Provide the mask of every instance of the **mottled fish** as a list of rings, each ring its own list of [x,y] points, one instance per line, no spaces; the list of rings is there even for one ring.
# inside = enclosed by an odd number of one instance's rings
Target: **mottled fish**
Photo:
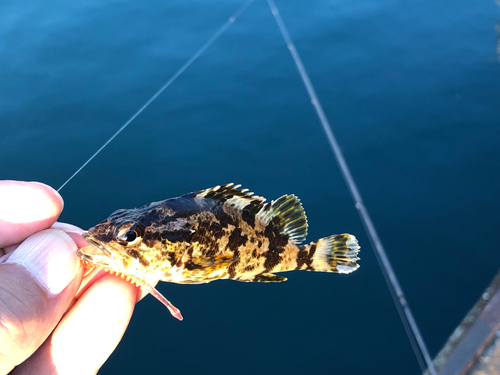
[[[151,293],[169,308],[172,314],[182,321],[181,313],[152,286],[161,281],[189,284],[206,283],[219,279],[229,279],[248,282],[281,282],[287,279],[273,273],[296,270],[344,273],[351,273],[359,267],[357,263],[359,248],[356,238],[349,234],[333,235],[304,245],[308,226],[306,216],[299,199],[293,195],[286,195],[268,203],[261,197],[255,196],[246,189],[239,190],[240,185],[227,184],[131,209],[121,209],[114,212],[104,221],[88,230],[84,237],[91,246],[80,249],[77,254],[87,264],[118,274]]]

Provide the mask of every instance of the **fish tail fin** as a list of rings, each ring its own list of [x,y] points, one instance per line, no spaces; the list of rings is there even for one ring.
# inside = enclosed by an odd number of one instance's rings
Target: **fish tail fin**
[[[320,239],[309,244],[305,247],[309,252],[311,259],[309,270],[324,272],[331,272],[348,274],[356,270],[360,266],[355,262],[360,259],[357,257],[360,248],[354,235],[346,234],[341,234],[339,235],[334,235]]]

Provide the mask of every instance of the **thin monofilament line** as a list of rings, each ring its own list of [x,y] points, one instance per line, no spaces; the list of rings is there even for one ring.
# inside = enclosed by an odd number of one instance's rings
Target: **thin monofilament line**
[[[426,370],[421,357],[423,355],[429,371],[432,375],[436,375],[432,360],[409,307],[401,287],[394,272],[367,210],[340,148],[318,98],[300,57],[290,37],[286,27],[273,0],[267,0],[272,13],[290,52],[310,97],[313,106],[317,114],[349,190],[374,250],[379,264],[403,324],[408,336],[416,357],[423,372]]]
[[[60,186],[57,190],[58,192],[80,172],[88,164],[112,141],[138,116],[167,88],[206,50],[213,44],[246,9],[254,0],[249,0],[240,7],[207,41],[203,46],[199,48],[191,58],[166,82],[142,107],[120,128],[84,163],[81,167]]]

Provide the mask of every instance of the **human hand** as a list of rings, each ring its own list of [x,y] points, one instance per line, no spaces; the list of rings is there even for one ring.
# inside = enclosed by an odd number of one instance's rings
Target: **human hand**
[[[0,375],[9,373],[14,374],[95,374],[113,351],[124,333],[132,314],[135,303],[142,297],[141,291],[130,283],[103,271],[85,269],[75,253],[78,248],[87,245],[81,236],[82,230],[69,224],[55,223],[63,208],[63,201],[59,194],[47,185],[32,182],[0,181]]]

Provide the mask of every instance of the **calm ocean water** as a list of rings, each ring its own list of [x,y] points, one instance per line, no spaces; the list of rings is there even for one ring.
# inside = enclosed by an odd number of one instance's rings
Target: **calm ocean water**
[[[300,197],[308,215],[310,240],[336,233],[355,233],[362,247],[360,269],[351,276],[293,272],[286,283],[267,285],[221,281],[199,286],[160,284],[159,288],[182,312],[186,320],[178,322],[151,296],[139,303],[125,337],[100,373],[245,374],[419,374],[419,369],[361,224],[299,76],[265,1],[256,0],[225,34],[61,192],[67,205],[61,219],[88,229],[118,208],[128,208],[233,181],[271,200],[290,192]],[[500,7],[493,1],[345,1],[277,1],[280,10],[340,143],[433,357],[500,268],[499,240],[500,224],[500,65],[497,48],[500,26]],[[66,1],[7,0],[0,3],[0,179],[39,180],[58,188],[94,152],[237,10],[243,1]]]

